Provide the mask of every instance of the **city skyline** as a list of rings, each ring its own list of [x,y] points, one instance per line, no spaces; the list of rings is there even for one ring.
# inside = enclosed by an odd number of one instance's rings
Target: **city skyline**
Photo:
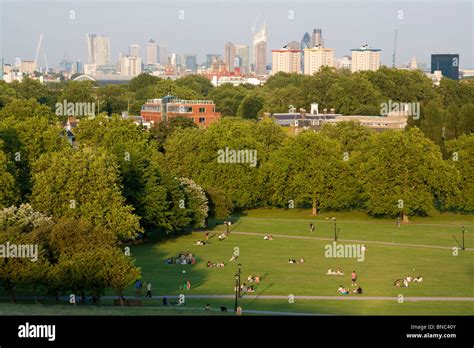
[[[366,44],[382,49],[381,61],[383,65],[391,66],[395,29],[398,29],[397,65],[408,64],[414,55],[420,63],[430,64],[430,55],[434,53],[460,53],[460,67],[472,69],[474,56],[472,25],[472,4],[464,2],[445,2],[430,4],[429,17],[426,3],[364,2],[352,2],[276,3],[262,2],[251,4],[229,1],[213,7],[214,2],[207,1],[199,4],[185,3],[109,1],[98,3],[62,1],[48,8],[48,14],[54,21],[45,21],[46,1],[39,3],[2,1],[1,43],[0,52],[6,63],[14,64],[16,57],[33,61],[39,37],[43,33],[43,46],[50,66],[57,66],[64,56],[87,63],[86,34],[91,33],[110,37],[110,62],[115,65],[119,59],[119,53],[127,54],[131,44],[139,44],[141,59],[146,59],[146,45],[151,38],[160,46],[168,48],[170,53],[185,54],[196,54],[198,63],[205,63],[207,54],[223,54],[226,42],[253,46],[251,26],[256,26],[257,30],[266,23],[268,34],[266,61],[271,63],[271,50],[280,48],[293,40],[300,41],[305,32],[312,33],[315,28],[322,29],[326,47],[333,47],[335,58],[350,54],[350,50]],[[40,54],[39,65],[44,67],[44,58]],[[161,10],[154,13],[153,8]],[[111,13],[107,17],[102,13]]]

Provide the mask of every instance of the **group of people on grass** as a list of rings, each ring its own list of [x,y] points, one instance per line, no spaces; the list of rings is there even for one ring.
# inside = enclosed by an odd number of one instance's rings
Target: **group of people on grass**
[[[249,283],[259,283],[260,281],[260,276],[255,276],[249,275],[247,279]]]
[[[357,283],[357,277],[358,277],[357,273],[354,269],[351,273],[351,286],[353,287],[357,287],[350,290],[341,285],[339,287],[337,290],[337,293],[346,295],[351,293],[356,294],[362,294],[362,289]],[[338,271],[340,271],[340,274],[343,275],[342,271],[338,268]],[[332,269],[329,269],[327,274],[333,274],[328,272]]]
[[[331,268],[328,269],[326,275],[344,275],[343,271],[338,267],[336,271],[335,271]]]
[[[143,284],[141,280],[139,279],[138,278],[135,282],[136,297],[140,297],[142,296],[142,292]],[[147,292],[145,297],[147,298],[151,298],[152,297],[151,292],[152,284],[149,282],[147,282],[146,285]]]
[[[423,278],[420,274],[418,277],[411,277],[411,275],[408,275],[406,278],[398,279],[394,282],[394,286],[397,287],[408,287],[410,282],[423,282]]]
[[[298,261],[294,259],[289,259],[288,262],[289,264],[304,263],[305,261],[305,260],[302,256]]]
[[[165,264],[182,264],[180,265],[189,264],[195,264],[195,258],[193,254],[188,252],[189,253],[181,253],[176,257],[172,257],[165,260]]]
[[[272,235],[268,235],[266,234],[263,239],[266,240],[273,240],[273,236]]]

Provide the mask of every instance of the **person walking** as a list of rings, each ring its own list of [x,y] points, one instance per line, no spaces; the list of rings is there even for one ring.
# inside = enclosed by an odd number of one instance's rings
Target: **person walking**
[[[315,229],[315,225],[312,223],[309,224],[309,229],[310,233],[313,233]]]
[[[357,278],[357,274],[355,270],[353,270],[351,274],[352,286],[357,286],[357,282],[356,284]]]
[[[143,286],[141,281],[138,278],[135,283],[136,295],[137,297],[141,297],[141,292],[142,286]]]
[[[400,228],[401,220],[400,222],[400,217],[397,217],[397,227]]]
[[[151,291],[152,285],[149,281],[147,284],[147,289],[146,298],[150,298],[150,299],[152,298]]]

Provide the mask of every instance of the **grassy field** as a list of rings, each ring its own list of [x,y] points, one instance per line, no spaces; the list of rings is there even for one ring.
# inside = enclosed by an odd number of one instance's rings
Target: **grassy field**
[[[443,214],[428,218],[416,218],[398,228],[395,221],[370,218],[360,212],[323,214],[314,219],[306,210],[272,210],[259,209],[233,217],[234,223],[230,237],[220,242],[216,235],[225,229],[223,225],[218,225],[210,230],[211,238],[206,246],[195,246],[197,239],[204,239],[204,232],[195,232],[183,236],[131,246],[131,253],[141,268],[144,282],[150,281],[153,285],[153,295],[232,295],[238,263],[242,263],[242,282],[247,282],[247,275],[260,275],[262,280],[252,295],[268,296],[273,295],[284,296],[278,299],[258,298],[242,298],[241,303],[243,308],[249,310],[349,315],[474,315],[474,301],[453,302],[431,301],[397,303],[397,296],[401,294],[406,298],[417,297],[474,297],[474,250],[459,251],[458,257],[453,255],[452,247],[458,246],[453,235],[461,242],[461,225],[466,227],[466,248],[474,248],[474,217],[470,215]],[[100,309],[79,309],[91,314],[147,314],[160,315],[175,314],[198,315],[209,314],[201,309],[209,302],[214,307],[224,304],[233,309],[233,299],[191,299],[187,297],[185,307],[194,308],[186,310],[161,307],[159,299],[144,300],[145,308],[131,308],[123,309],[106,306]],[[333,242],[317,238],[334,238],[334,223],[325,218],[336,217],[340,244],[346,244],[345,239],[364,241],[367,248],[363,262],[354,258],[325,258],[325,247]],[[339,300],[336,291],[339,285],[351,287],[350,272],[355,269],[358,274],[358,284],[364,289],[364,295],[347,295],[356,298],[387,296],[394,298],[389,300]],[[196,265],[168,265],[163,262],[166,258],[176,256],[182,252],[191,252],[196,255]],[[397,279],[421,274],[425,280],[421,283],[410,283],[409,288],[395,288],[392,283]],[[335,296],[332,300],[305,300],[296,298],[295,303],[288,303],[288,295],[303,296]],[[345,272],[345,276],[329,276],[325,274],[328,268],[338,268]],[[206,261],[227,263],[225,267],[212,269],[206,267]],[[16,309],[0,303],[0,313],[7,314]],[[32,306],[34,310],[54,313],[54,307],[44,307]],[[305,258],[305,264],[288,264],[288,259],[298,259]],[[191,290],[180,290],[180,286],[188,279],[191,283]],[[310,235],[308,228],[309,221],[316,224],[316,232]],[[265,241],[262,236],[267,233],[274,235],[274,241]],[[232,263],[228,261],[237,249],[239,253],[238,259]],[[126,296],[134,296],[134,290],[131,286],[126,292]],[[57,310],[62,313],[69,310],[65,306]],[[421,245],[405,246],[396,243]],[[221,314],[215,310],[211,314]]]

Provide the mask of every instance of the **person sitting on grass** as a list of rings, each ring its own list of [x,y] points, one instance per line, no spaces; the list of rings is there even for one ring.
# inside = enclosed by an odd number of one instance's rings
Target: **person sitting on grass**
[[[251,275],[249,275],[247,279],[251,284],[254,280],[253,276]]]
[[[221,312],[227,312],[227,307],[223,305],[222,304],[220,308]]]
[[[238,257],[234,255],[228,260],[231,262],[236,260],[237,258]]]
[[[340,285],[337,291],[338,293],[343,294],[349,294],[349,291],[341,285]]]
[[[337,272],[333,271],[330,267],[327,271],[326,275],[335,275],[336,273]]]
[[[410,282],[414,279],[410,276],[412,275],[408,275],[406,278],[407,282]]]
[[[241,286],[241,291],[243,292],[247,292],[248,288],[246,284],[247,283],[243,283]]]
[[[168,301],[166,297],[163,297],[162,302],[163,306],[168,306]]]
[[[217,263],[216,266],[217,268],[221,268],[225,267],[225,263],[223,262],[219,262],[221,263]]]
[[[227,238],[227,235],[224,233],[220,234],[218,237],[219,241],[221,241]]]
[[[255,290],[253,286],[249,286],[247,289],[247,292],[255,292]]]
[[[288,262],[289,264],[293,264],[296,263],[296,260],[292,259],[289,259]]]
[[[205,307],[205,311],[210,311],[211,307],[210,303],[209,305],[208,303]]]
[[[362,294],[362,289],[359,285],[358,288],[353,290],[353,293],[356,294]]]
[[[264,240],[273,240],[273,239],[272,235],[265,235],[264,238]]]
[[[403,278],[403,283],[404,287],[408,287],[408,282],[406,278],[404,280]]]
[[[196,245],[198,245],[202,246],[206,244],[204,241],[198,240],[196,243]]]
[[[302,256],[299,261],[299,263],[304,263],[305,261],[305,260]]]
[[[344,274],[340,268],[337,268],[336,273],[336,275],[344,275]]]

